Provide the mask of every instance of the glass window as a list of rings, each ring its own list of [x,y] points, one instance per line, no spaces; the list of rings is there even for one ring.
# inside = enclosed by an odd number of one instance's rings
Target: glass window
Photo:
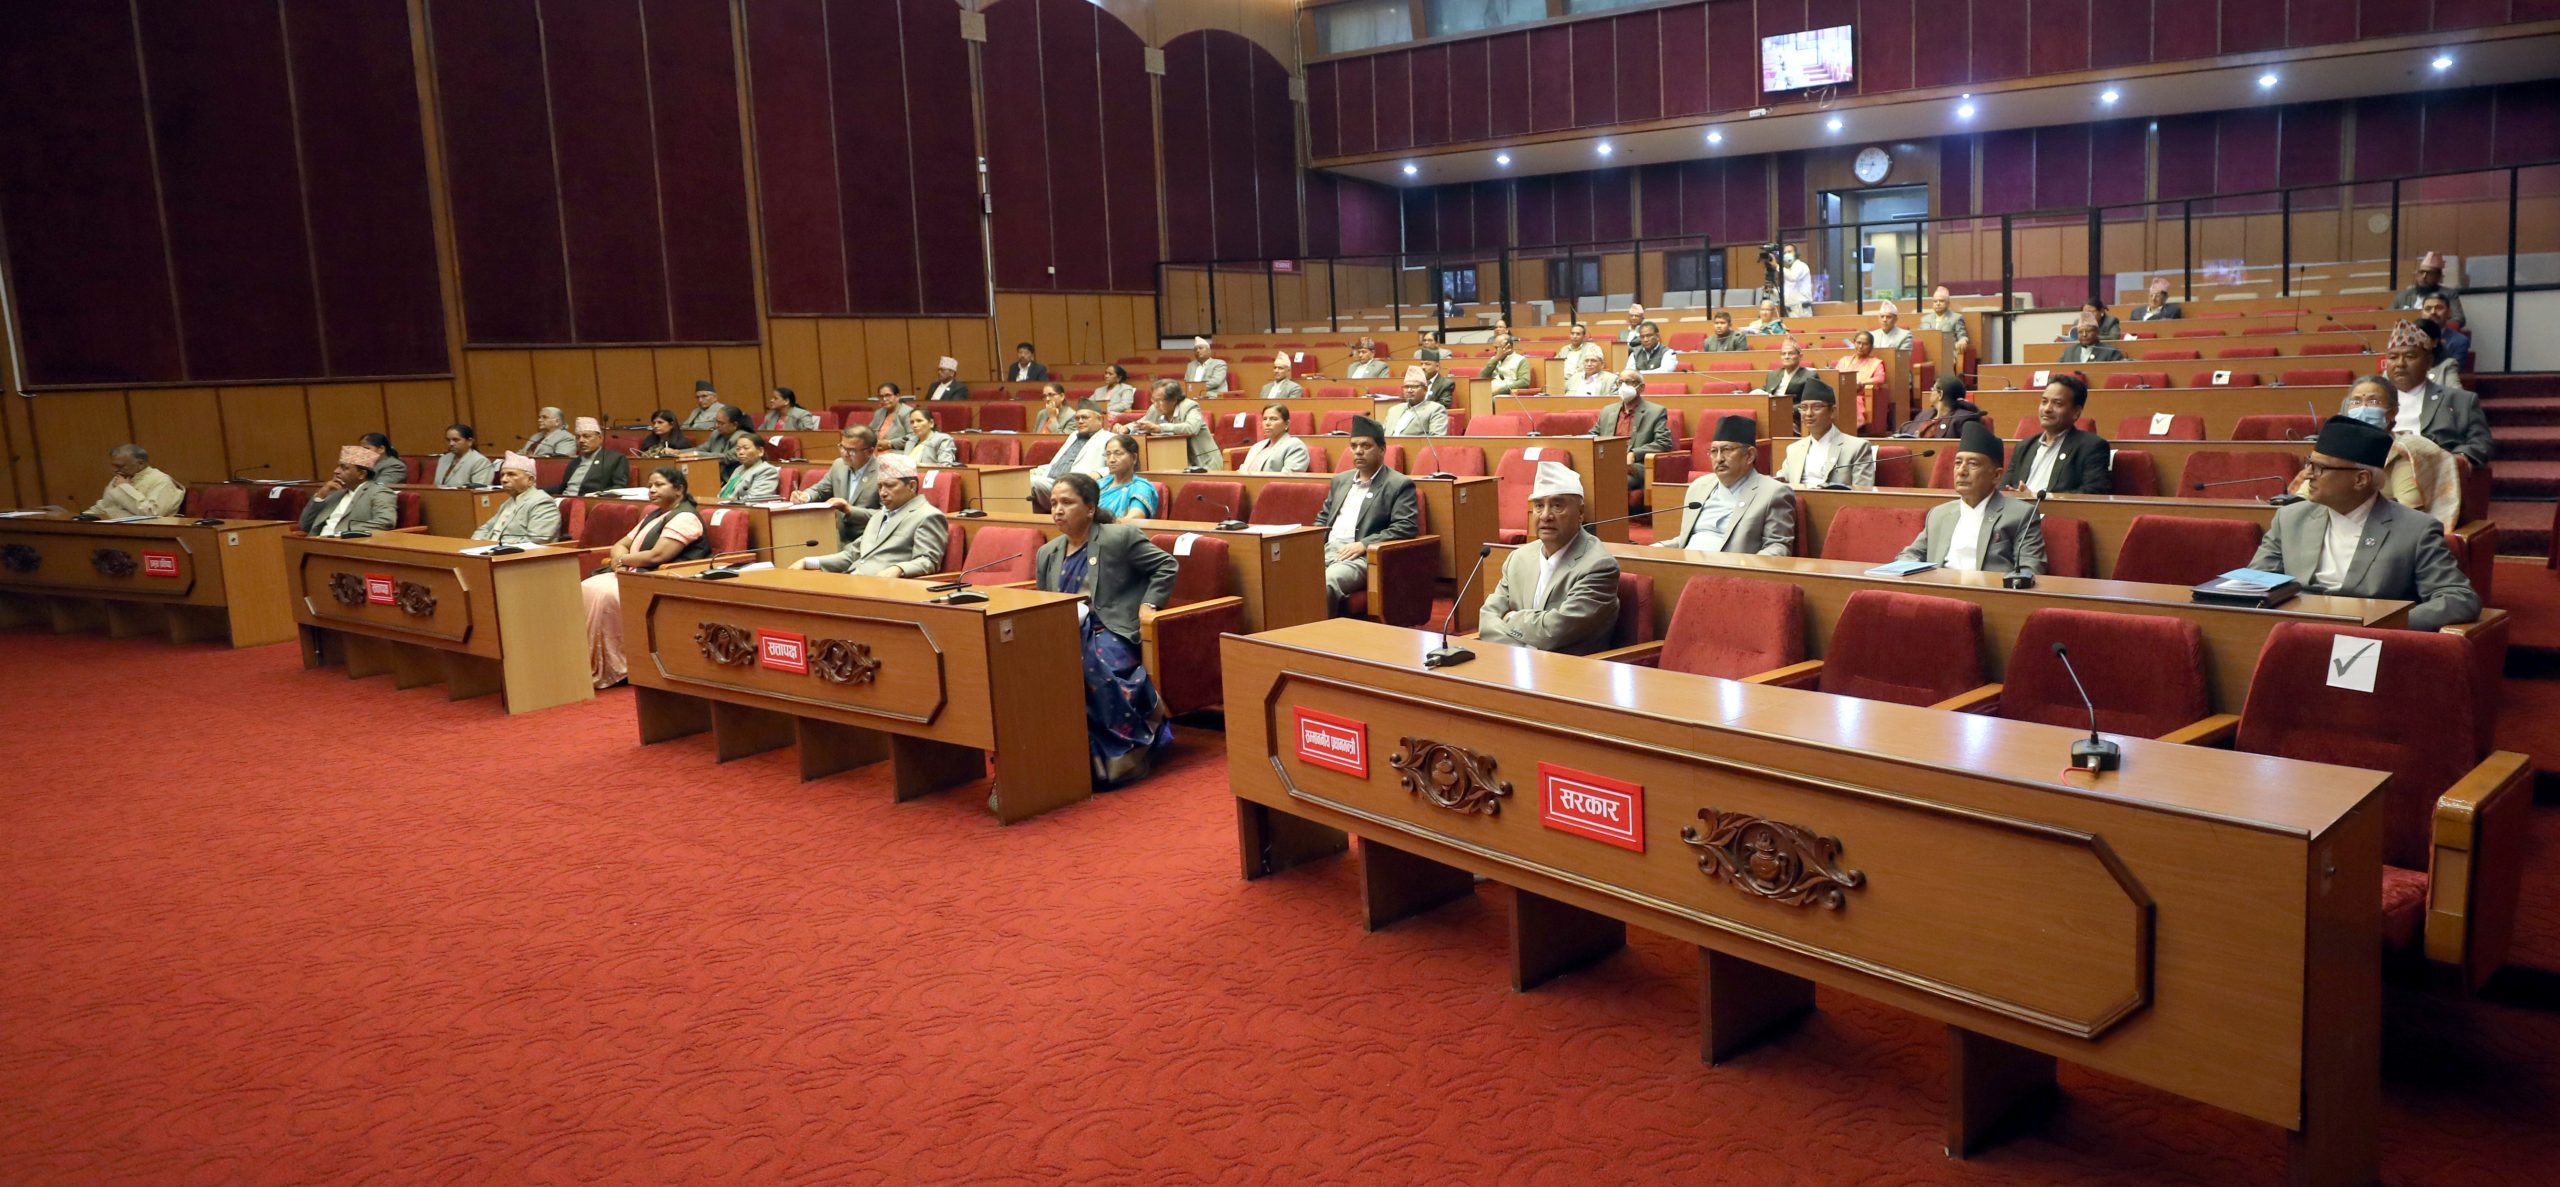
[[[1352,0],[1316,9],[1315,15],[1318,40],[1323,54],[1345,53],[1412,41],[1411,0]]]
[[[1547,19],[1546,0],[1430,0],[1426,9],[1428,35],[1434,37],[1455,35]]]
[[[1664,257],[1666,290],[1674,292],[1687,292],[1703,290],[1710,287],[1707,282],[1706,254],[1703,250],[1667,252]]]
[[[1568,16],[1635,6],[1641,4],[1655,3],[1659,0],[1566,0],[1565,10]]]
[[[1461,303],[1472,304],[1479,301],[1477,271],[1474,267],[1443,269],[1439,275],[1442,294]]]
[[[1602,295],[1600,261],[1595,258],[1555,258],[1547,261],[1548,277],[1548,290],[1555,298],[1564,299]]]

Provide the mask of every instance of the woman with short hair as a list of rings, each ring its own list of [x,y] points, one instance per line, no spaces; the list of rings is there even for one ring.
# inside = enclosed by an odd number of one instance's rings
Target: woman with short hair
[[[1100,505],[1100,487],[1089,475],[1074,472],[1058,478],[1049,489],[1052,519],[1061,532],[1043,545],[1034,557],[1035,585],[1043,591],[1086,594],[1090,609],[1079,626],[1091,775],[1097,790],[1121,786],[1146,775],[1172,744],[1171,727],[1142,662],[1141,626],[1147,615],[1166,606],[1175,584],[1179,562],[1152,542],[1142,530],[1120,522]]]

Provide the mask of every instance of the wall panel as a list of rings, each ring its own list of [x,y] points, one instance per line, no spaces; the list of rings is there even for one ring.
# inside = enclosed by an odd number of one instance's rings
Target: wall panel
[[[1411,56],[1403,54],[1383,55],[1374,65],[1373,83],[1376,147],[1379,151],[1396,151],[1414,146],[1413,110],[1414,106]]]
[[[1530,128],[1530,67],[1528,34],[1512,33],[1485,39],[1487,59],[1486,76],[1488,80],[1501,80],[1501,85],[1487,85],[1488,116],[1490,135],[1498,137],[1521,134]],[[1346,101],[1346,113],[1355,110]],[[1347,134],[1345,152],[1356,151],[1349,148]]]
[[[570,278],[571,333],[561,341],[639,342],[671,339],[656,147],[649,117],[652,106],[646,40],[637,5],[573,0],[542,4],[542,48],[561,219]],[[710,176],[694,176],[687,195],[708,197]]]
[[[976,140],[970,121],[946,117],[947,97],[970,70],[968,49],[961,37],[959,7],[950,0],[898,0],[903,64],[910,95],[907,147],[913,157],[916,236],[912,246],[921,264],[920,313],[985,313],[988,307],[978,211],[970,197],[976,193]],[[851,3],[854,14],[876,11],[876,4]]]
[[[1436,145],[1449,141],[1451,96],[1448,46],[1438,45],[1419,49],[1412,57],[1411,81],[1412,143],[1418,145]]]
[[[295,386],[264,386],[223,390],[220,396],[223,412],[223,433],[229,473],[262,479],[306,479],[324,476],[328,471],[314,467],[313,435],[302,387]],[[47,448],[47,469],[52,469],[54,450]]]
[[[590,353],[596,401],[612,424],[646,423],[647,416],[662,407],[675,415],[679,422],[691,412],[691,382],[671,400],[659,389],[652,350],[641,347],[599,348]],[[745,391],[723,392],[724,396],[739,397],[750,394]],[[386,404],[391,402],[391,393],[386,390]]]
[[[1527,34],[1527,72],[1524,77],[1528,94],[1529,130],[1535,132],[1559,130],[1573,126],[1573,76],[1572,40],[1569,28],[1552,26],[1531,29]]]
[[[1700,114],[1710,110],[1707,61],[1708,50],[1707,5],[1696,5],[1662,10],[1657,14],[1660,87],[1660,114],[1669,117]]]
[[[1479,139],[1489,134],[1494,88],[1488,83],[1488,55],[1492,40],[1472,40],[1445,46],[1448,62],[1449,139],[1459,141]],[[1310,97],[1310,113],[1320,110]],[[1327,154],[1316,148],[1312,154],[1320,157]]]
[[[230,475],[222,423],[222,407],[214,388],[175,388],[131,391],[125,396],[133,440],[149,451],[151,464],[183,482],[217,481]],[[77,474],[76,457],[63,457],[68,469]],[[95,472],[103,484],[103,459]]]
[[[1055,93],[1059,107],[1073,106],[1077,82],[1091,83],[1090,58],[1046,62],[1044,0],[1003,0],[986,8],[987,36],[982,59],[994,274],[998,286],[1019,289],[1054,287],[1051,269],[1055,254],[1050,179],[1051,116],[1048,100]],[[1093,9],[1085,5],[1085,24],[1089,34]],[[1047,76],[1054,64],[1056,78]]]
[[[1565,27],[1570,36],[1570,83],[1568,90],[1572,100],[1572,127],[1594,127],[1617,123],[1616,92],[1619,82],[1613,21],[1597,20],[1576,23]]]
[[[542,52],[537,0],[437,0],[429,5],[447,185],[463,292],[466,339],[474,343],[571,342],[568,285],[544,81],[538,66]]]
[[[341,448],[356,443],[364,433],[388,432],[379,383],[316,384],[305,388],[305,406],[309,417],[313,474],[325,475],[333,471]],[[532,426],[529,421],[510,437],[492,438],[520,443]]]
[[[2020,77],[2029,73],[2027,0],[1973,0],[1970,9],[1970,79],[1977,83]]]
[[[1970,28],[1970,16],[1966,0],[1914,0],[1914,24],[1916,29],[1930,31],[1924,40],[1928,52],[1916,52],[1913,79],[1914,86],[1926,88],[1960,85],[1972,76],[1970,34],[1961,32]],[[1751,69],[1754,60],[1746,53],[1734,65]]]
[[[1907,89],[1913,85],[1916,44],[1913,0],[1858,0],[1860,91],[1864,93],[1879,93]]]
[[[456,421],[453,382],[449,379],[386,381],[382,386],[386,431],[405,455],[431,459],[425,477],[432,478],[431,457],[442,449],[444,429]],[[138,400],[144,393],[134,393]]]
[[[1623,16],[1609,22],[1614,40],[1613,59],[1615,119],[1622,122],[1648,121],[1661,117],[1663,102],[1663,63],[1662,28],[1658,13],[1644,12]]]
[[[755,128],[754,153],[769,303],[776,312],[842,311],[849,308],[845,231],[840,217],[835,117],[830,79],[828,12],[825,0],[752,0],[743,7],[748,59],[754,66],[748,104]]]
[[[2156,27],[2153,0],[2107,0],[2102,19],[2093,19],[2090,39],[2090,64],[2092,68],[2108,68],[2143,64],[2155,60],[2152,43]],[[2330,5],[2336,0],[2316,0]]]
[[[735,45],[729,0],[644,0],[643,13],[649,44],[650,119],[659,161],[659,195],[671,334],[676,340],[750,342],[758,338],[744,144],[740,127]]]
[[[595,353],[588,350],[568,349],[531,352],[534,390],[538,405],[560,408],[565,424],[573,426],[577,418],[584,416],[603,417],[604,409],[600,398]],[[753,414],[761,414],[760,400],[748,397],[741,404]],[[512,435],[519,440],[530,432],[530,424],[516,429]],[[733,401],[750,393],[726,392]]]
[[[1152,291],[1159,248],[1154,97],[1148,87],[1122,81],[1145,78],[1146,46],[1136,33],[1105,14],[1099,18],[1097,74],[1101,92],[1102,176],[1096,177],[1087,163],[1068,162],[1070,185],[1099,191],[1106,204],[1110,242],[1108,283],[1098,286],[1121,291]]]
[[[2152,49],[2151,61],[2170,61],[2214,56],[2219,38],[2219,18],[2220,0],[2153,0]]]
[[[2039,75],[2072,72],[2088,68],[2090,58],[2090,0],[2030,0],[2029,15],[2031,32],[2029,61],[2031,72]],[[2117,36],[2135,32],[2118,24],[2110,15],[2108,36]]]

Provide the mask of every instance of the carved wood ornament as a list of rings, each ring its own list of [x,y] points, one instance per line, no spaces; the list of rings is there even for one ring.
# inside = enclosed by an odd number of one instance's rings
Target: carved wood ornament
[[[883,662],[875,657],[867,644],[843,639],[818,640],[812,647],[810,669],[812,675],[824,681],[841,685],[858,685],[874,682]]]
[[[1426,739],[1406,737],[1400,739],[1401,750],[1389,759],[1409,794],[1419,794],[1436,806],[1457,812],[1499,815],[1502,800],[1512,795],[1512,783],[1494,778],[1496,759],[1458,746]]]
[[[1785,905],[1840,910],[1845,902],[1845,891],[1864,885],[1864,873],[1838,865],[1842,844],[1837,838],[1820,836],[1800,826],[1739,813],[1722,813],[1707,807],[1698,813],[1703,826],[1684,827],[1680,839],[1699,850],[1700,871],[1752,896]]]
[[[360,575],[343,572],[331,573],[328,582],[328,591],[332,599],[343,606],[353,606],[363,603],[367,596],[366,583]]]
[[[0,548],[0,567],[14,573],[27,574],[35,572],[41,566],[42,554],[35,547],[22,544],[10,544]]]
[[[703,656],[715,664],[726,666],[743,666],[752,662],[755,655],[754,635],[751,630],[727,624],[703,623],[698,628],[695,640]]]
[[[432,591],[420,583],[404,581],[397,583],[394,593],[394,604],[405,613],[417,617],[431,617],[436,610],[437,600]]]
[[[139,564],[133,554],[122,549],[103,548],[92,551],[92,563],[97,572],[111,578],[128,578],[139,572]]]

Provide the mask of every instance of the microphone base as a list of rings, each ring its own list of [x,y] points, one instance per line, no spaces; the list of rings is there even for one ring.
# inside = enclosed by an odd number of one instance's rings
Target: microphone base
[[[2071,765],[2076,768],[2092,771],[2118,770],[2121,765],[2121,748],[2117,743],[2093,736],[2075,741],[2071,749]]]
[[[930,601],[945,605],[963,605],[984,603],[989,600],[986,594],[973,590],[957,590]]]
[[[741,576],[741,572],[735,569],[725,568],[712,568],[697,574],[697,580],[718,580],[733,579]]]
[[[954,517],[963,518],[984,518],[989,514],[982,509],[971,508],[954,513]]]
[[[2288,506],[2303,501],[2303,497],[2287,493],[2269,497],[2267,501],[2270,506],[2277,507]]]
[[[2002,583],[2005,588],[2015,590],[2032,589],[2036,583],[2036,576],[2031,570],[2019,569],[2010,572],[2003,577]]]
[[[1246,529],[1248,525],[1245,521],[1229,519],[1218,522],[1215,526],[1218,531],[1241,531]]]
[[[1473,661],[1477,658],[1473,651],[1462,647],[1444,645],[1427,652],[1423,663],[1426,669],[1435,669],[1451,667]]]

